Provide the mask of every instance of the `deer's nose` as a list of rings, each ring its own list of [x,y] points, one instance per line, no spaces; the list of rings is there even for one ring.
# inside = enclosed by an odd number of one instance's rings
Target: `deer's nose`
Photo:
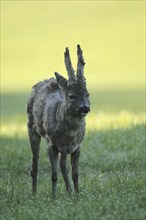
[[[90,107],[86,106],[84,106],[80,108],[80,113],[82,113],[86,114],[90,111]]]

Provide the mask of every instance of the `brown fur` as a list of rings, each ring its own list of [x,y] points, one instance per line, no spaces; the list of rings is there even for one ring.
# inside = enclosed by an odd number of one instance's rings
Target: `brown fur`
[[[33,182],[32,183],[32,188],[34,193],[36,192],[37,184],[38,161],[39,155],[39,148],[41,137],[45,139],[47,143],[49,156],[52,170],[52,194],[54,198],[56,191],[57,179],[58,159],[58,153],[61,153],[60,162],[60,166],[61,170],[66,186],[67,191],[70,193],[71,191],[71,187],[69,181],[66,165],[66,160],[67,154],[71,154],[72,176],[76,193],[80,192],[79,191],[78,186],[78,162],[80,150],[80,145],[84,138],[85,132],[85,117],[90,110],[89,96],[88,92],[86,88],[86,82],[84,76],[84,67],[85,63],[80,46],[78,44],[77,48],[78,60],[77,71],[76,76],[71,63],[68,47],[66,48],[65,55],[65,63],[69,79],[67,81],[64,77],[57,73],[55,73],[56,79],[54,78],[40,82],[33,86],[32,92],[28,101],[27,111],[28,117],[28,130],[30,142],[31,147],[33,156],[32,161],[32,167],[31,174]]]

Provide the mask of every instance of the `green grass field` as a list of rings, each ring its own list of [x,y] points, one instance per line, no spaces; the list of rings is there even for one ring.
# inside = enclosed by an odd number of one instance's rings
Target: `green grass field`
[[[1,115],[1,159],[0,163],[1,177],[0,186],[1,190],[0,209],[0,220],[114,220],[144,220],[146,216],[145,174],[145,101],[144,68],[145,64],[144,57],[144,1],[82,1],[78,2],[54,1],[2,1],[2,23],[1,27],[2,33],[2,50]],[[63,57],[64,48],[68,45],[71,49],[71,55],[74,65],[76,65],[76,43],[81,43],[87,64],[85,69],[91,101],[91,111],[87,118],[87,127],[86,136],[82,146],[79,166],[80,180],[79,178],[80,192],[79,196],[73,195],[69,197],[66,192],[63,179],[59,169],[59,176],[57,194],[57,199],[52,201],[50,195],[51,188],[50,167],[47,155],[45,142],[42,140],[39,165],[38,192],[35,198],[31,192],[31,179],[29,172],[31,165],[31,152],[28,140],[27,131],[26,102],[32,85],[38,81],[52,76],[52,72],[57,70],[64,74],[65,72]]]
[[[114,97],[113,93],[107,95],[101,92],[92,95],[91,104],[91,109],[93,109],[87,119],[87,131],[85,141],[83,142],[80,160],[80,194],[77,198],[74,194],[70,197],[67,195],[62,177],[59,171],[59,177],[57,195],[56,201],[52,201],[50,197],[50,188],[51,184],[50,175],[50,166],[47,156],[45,143],[42,141],[40,160],[40,164],[38,184],[38,193],[35,199],[31,193],[31,180],[29,173],[31,162],[31,151],[29,146],[26,128],[26,113],[25,113],[27,94],[2,95],[2,104],[1,145],[1,219],[42,219],[40,220],[48,219],[55,220],[60,219],[64,220],[77,219],[102,219],[141,220],[145,219],[145,191],[144,187],[145,169],[145,154],[144,145],[145,141],[144,130],[144,101],[141,93],[136,92],[135,94],[130,93],[118,94]],[[137,94],[134,104],[133,97]],[[123,96],[126,96],[126,102]],[[112,105],[108,104],[109,100]]]

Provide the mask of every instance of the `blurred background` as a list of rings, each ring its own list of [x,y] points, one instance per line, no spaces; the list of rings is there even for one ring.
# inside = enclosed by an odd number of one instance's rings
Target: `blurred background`
[[[117,111],[126,110],[144,112],[144,81],[145,62],[144,58],[145,26],[144,1],[49,1],[1,1],[1,87],[2,115],[6,120],[10,115],[19,114],[25,114],[25,108],[27,97],[31,89],[32,85],[39,81],[53,76],[55,71],[57,71],[66,77],[67,76],[64,64],[64,53],[65,47],[69,47],[74,68],[76,68],[77,57],[76,54],[76,45],[80,44],[84,53],[84,57],[86,62],[85,73],[91,95],[92,112],[97,111]]]

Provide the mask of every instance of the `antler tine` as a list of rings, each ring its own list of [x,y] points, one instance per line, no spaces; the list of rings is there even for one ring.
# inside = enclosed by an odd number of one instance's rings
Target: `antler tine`
[[[70,60],[70,55],[68,47],[67,47],[64,54],[65,60],[66,69],[68,74],[69,80],[74,80],[75,78],[75,72],[72,66],[71,59]]]
[[[78,58],[77,71],[77,78],[80,79],[84,79],[84,67],[85,63],[83,55],[83,51],[82,51],[80,46],[78,43],[77,48],[77,54]]]

